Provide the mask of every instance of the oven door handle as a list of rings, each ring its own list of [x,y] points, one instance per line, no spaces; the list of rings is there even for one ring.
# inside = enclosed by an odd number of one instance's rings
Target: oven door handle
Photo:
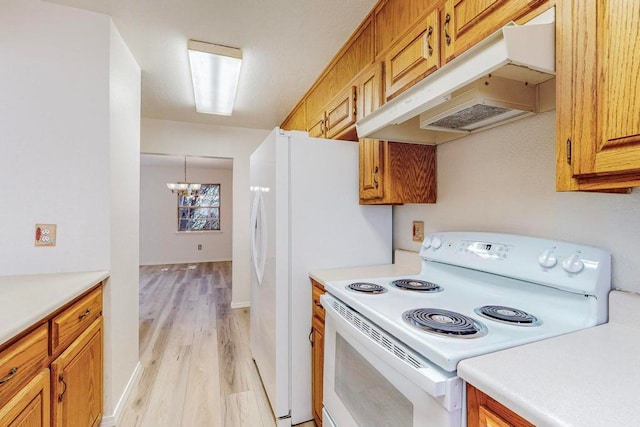
[[[386,336],[384,345],[373,338],[344,317],[334,306],[333,302],[338,300],[325,293],[321,298],[322,305],[326,308],[326,313],[336,325],[346,328],[351,332],[349,335],[387,364],[411,380],[414,384],[434,397],[439,397],[447,394],[447,384],[456,378],[444,373],[432,363],[421,358],[422,367],[416,367],[397,354],[404,354],[414,353],[413,357],[417,360],[418,356],[415,352],[390,336]],[[377,327],[357,313],[353,313],[351,318],[359,317],[358,324],[362,325],[366,322],[369,326],[366,330],[370,331]],[[325,338],[328,334],[328,321],[325,331]],[[383,330],[377,332],[386,335]]]

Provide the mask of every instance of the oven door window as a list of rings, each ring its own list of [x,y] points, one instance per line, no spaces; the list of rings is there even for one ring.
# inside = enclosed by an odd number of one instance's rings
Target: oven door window
[[[335,392],[359,426],[379,426],[410,427],[414,425],[413,418],[414,411],[413,404],[390,382],[350,345],[338,332],[336,336],[335,381]]]

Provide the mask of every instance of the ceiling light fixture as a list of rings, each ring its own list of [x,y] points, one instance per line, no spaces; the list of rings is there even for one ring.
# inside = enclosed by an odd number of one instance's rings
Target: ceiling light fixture
[[[230,116],[232,112],[238,83],[242,58],[242,53],[241,49],[192,40],[188,40],[188,49],[195,99],[196,111],[200,113],[224,115]]]
[[[188,183],[186,178],[187,162],[187,158],[185,155],[184,160],[184,181],[175,183],[167,183],[167,188],[171,190],[172,193],[177,193],[187,198],[196,197],[202,185],[198,183]]]

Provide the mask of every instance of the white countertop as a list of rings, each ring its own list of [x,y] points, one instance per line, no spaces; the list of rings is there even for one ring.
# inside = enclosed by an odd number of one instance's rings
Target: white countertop
[[[640,417],[640,401],[637,392],[640,382],[640,366],[636,360],[640,350],[640,295],[615,291],[610,294],[610,323],[562,336],[465,360],[459,363],[457,372],[459,376],[537,426],[636,426]]]
[[[10,276],[0,277],[0,344],[2,344],[64,305],[110,275],[107,271],[93,271],[91,272],[65,273]]]
[[[390,277],[410,275],[414,275],[420,272],[421,262],[418,253],[409,251],[399,250],[395,250],[395,256],[396,264],[390,264],[347,268],[318,270],[310,272],[309,276],[324,285],[324,282],[340,280],[360,280],[369,278]]]

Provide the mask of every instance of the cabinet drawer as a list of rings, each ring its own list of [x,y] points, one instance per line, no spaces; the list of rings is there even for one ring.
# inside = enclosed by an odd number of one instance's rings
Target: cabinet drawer
[[[44,324],[15,343],[0,353],[0,407],[4,405],[17,391],[39,371],[46,366],[48,357],[48,346],[47,342],[48,332],[47,324]]]
[[[324,288],[317,282],[313,281],[312,291],[313,311],[313,316],[323,320],[324,322],[325,314],[325,310],[322,306],[320,300],[320,296],[324,294],[325,292]]]
[[[77,337],[96,319],[101,315],[102,309],[102,289],[97,289],[77,302],[57,316],[51,320],[51,349],[52,353],[56,353],[56,351],[67,346]]]

